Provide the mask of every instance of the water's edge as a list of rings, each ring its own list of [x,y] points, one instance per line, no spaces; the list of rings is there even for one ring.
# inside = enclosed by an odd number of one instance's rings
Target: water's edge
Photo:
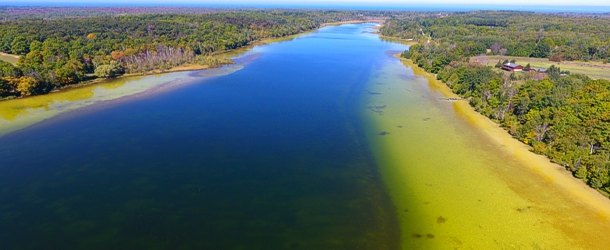
[[[329,26],[349,24],[374,23],[380,24],[382,20],[363,20],[331,23],[325,23],[316,29],[283,37],[262,39],[237,49],[218,52],[213,55],[232,59],[237,63],[232,65],[226,65],[216,68],[186,70],[181,69],[158,73],[127,76],[91,84],[85,84],[42,95],[0,101],[0,137],[10,133],[49,119],[57,115],[92,105],[97,103],[108,106],[109,102],[121,102],[154,95],[197,81],[201,81],[200,77],[216,77],[231,74],[240,70],[259,56],[252,51],[257,47],[289,41],[302,36],[313,33],[322,28]]]
[[[530,152],[526,146],[514,139],[496,124],[478,113],[465,101],[449,102],[442,97],[457,97],[442,83],[429,74],[407,61],[394,58],[394,62],[377,69],[377,77],[371,79],[368,102],[362,107],[364,120],[368,120],[370,129],[367,134],[383,178],[397,211],[402,232],[402,249],[448,249],[457,248],[490,249],[508,248],[531,249],[602,249],[610,243],[603,233],[610,230],[610,202],[606,198],[575,179],[564,170],[543,157]]]

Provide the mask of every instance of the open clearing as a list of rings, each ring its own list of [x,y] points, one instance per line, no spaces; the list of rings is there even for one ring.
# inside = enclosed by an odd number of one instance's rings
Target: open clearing
[[[509,56],[475,56],[470,59],[471,62],[477,62],[491,66],[494,66],[498,61],[511,60],[515,59],[517,64],[520,64],[524,66],[528,63],[534,68],[547,68],[553,65],[559,67],[563,70],[567,70],[575,74],[583,74],[596,79],[610,79],[610,64],[604,64],[600,62],[565,61],[559,63],[550,61],[546,58],[511,57]]]
[[[0,60],[9,62],[10,63],[14,65],[17,63],[19,57],[18,56],[9,54],[3,53],[0,52]]]

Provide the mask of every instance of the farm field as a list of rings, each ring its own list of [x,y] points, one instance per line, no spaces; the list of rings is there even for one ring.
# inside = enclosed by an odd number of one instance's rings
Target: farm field
[[[555,66],[559,67],[563,70],[567,70],[575,74],[583,74],[596,79],[610,79],[610,64],[604,64],[600,62],[565,61],[559,63],[550,61],[546,58],[513,57],[509,56],[476,56],[469,59],[472,62],[476,62],[487,65],[494,66],[500,59],[501,61],[508,60],[516,60],[516,63],[524,66],[530,63],[531,67],[536,68],[547,68],[554,64]]]

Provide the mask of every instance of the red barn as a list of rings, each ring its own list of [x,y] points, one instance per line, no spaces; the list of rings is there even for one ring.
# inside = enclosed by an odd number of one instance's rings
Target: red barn
[[[518,64],[511,63],[507,63],[500,67],[504,70],[512,72],[518,72],[523,70],[523,66]]]

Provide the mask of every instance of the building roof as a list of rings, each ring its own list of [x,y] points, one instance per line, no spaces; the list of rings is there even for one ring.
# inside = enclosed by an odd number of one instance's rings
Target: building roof
[[[503,65],[510,68],[516,68],[520,66],[522,66],[522,65],[511,63],[507,63]]]

